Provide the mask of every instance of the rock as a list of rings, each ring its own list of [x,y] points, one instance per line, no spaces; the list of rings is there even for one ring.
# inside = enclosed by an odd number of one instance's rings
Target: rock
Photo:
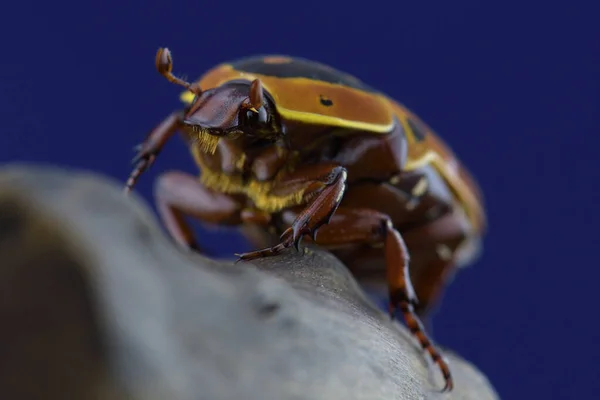
[[[101,176],[49,166],[13,165],[0,169],[0,315],[2,327],[0,345],[0,399],[140,399],[201,400],[374,399],[498,399],[489,382],[475,367],[451,352],[446,352],[457,384],[452,394],[438,394],[443,382],[437,369],[427,367],[427,360],[403,326],[389,321],[365,296],[343,265],[329,254],[311,246],[304,255],[292,250],[278,257],[247,263],[220,262],[178,249],[162,231],[148,206],[137,196],[124,197],[120,185]]]

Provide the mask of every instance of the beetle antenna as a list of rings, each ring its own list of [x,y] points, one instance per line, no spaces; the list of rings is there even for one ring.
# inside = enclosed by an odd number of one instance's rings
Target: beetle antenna
[[[248,103],[245,103],[245,107],[250,110],[257,113],[259,108],[263,105],[264,101],[264,95],[262,83],[259,79],[256,79],[251,83],[249,96]]]
[[[168,48],[159,48],[158,52],[157,52],[155,61],[158,72],[163,76],[170,82],[184,87],[194,94],[199,95],[201,91],[200,87],[196,84],[192,84],[184,80],[177,77],[172,74],[173,63],[171,54]]]

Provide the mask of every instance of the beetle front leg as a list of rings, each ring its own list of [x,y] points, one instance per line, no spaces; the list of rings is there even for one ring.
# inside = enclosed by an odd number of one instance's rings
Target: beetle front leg
[[[395,317],[397,309],[401,311],[408,327],[411,332],[417,339],[421,346],[431,357],[440,369],[446,382],[444,390],[451,390],[453,386],[453,379],[448,365],[427,335],[423,324],[415,311],[418,301],[409,274],[409,257],[406,244],[398,231],[393,227],[392,222],[387,215],[368,209],[356,209],[341,206],[336,212],[329,224],[322,227],[315,242],[324,248],[348,245],[375,245],[384,244],[387,283],[390,296],[389,308],[390,316]],[[284,219],[291,219],[291,211]]]
[[[306,208],[300,213],[292,224],[281,236],[281,242],[275,246],[239,255],[239,260],[247,260],[274,255],[293,245],[298,249],[300,240],[304,235],[309,234],[315,239],[318,230],[329,221],[341,202],[344,193],[347,176],[345,168],[335,164],[326,163],[298,169],[284,180],[279,182],[271,192],[272,195],[283,196],[302,190],[304,202],[310,202]]]
[[[133,170],[130,174],[125,186],[125,192],[127,193],[131,191],[139,178],[153,163],[164,145],[173,135],[179,126],[181,116],[179,112],[174,112],[166,118],[156,127],[152,130],[143,142],[135,147],[137,153],[131,162],[135,165]]]
[[[242,223],[241,212],[241,206],[232,198],[226,195],[214,192],[204,187],[195,176],[175,171],[164,173],[158,178],[155,188],[155,195],[158,211],[168,232],[178,244],[186,248],[201,251],[190,226],[185,219],[187,215],[207,223],[236,225]]]

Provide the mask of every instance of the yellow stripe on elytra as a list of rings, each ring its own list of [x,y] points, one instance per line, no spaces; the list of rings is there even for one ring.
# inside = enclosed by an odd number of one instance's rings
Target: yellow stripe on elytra
[[[389,124],[384,125],[380,124],[367,123],[358,121],[354,121],[336,117],[317,114],[286,109],[282,107],[277,107],[277,109],[282,116],[287,119],[304,122],[310,124],[319,124],[323,125],[364,130],[376,133],[388,133],[394,128],[394,120]],[[180,101],[190,105],[193,101],[195,96],[192,92],[186,91],[180,94]]]
[[[420,157],[418,159],[408,160],[404,168],[405,171],[411,171],[431,164],[445,180],[449,182],[449,186],[458,198],[464,208],[467,215],[470,221],[474,226],[478,226],[479,222],[475,210],[469,205],[478,203],[476,198],[472,194],[467,185],[458,177],[454,174],[450,173],[446,162],[439,154],[432,150],[429,150]]]
[[[336,117],[323,115],[314,113],[303,112],[286,109],[278,106],[277,109],[282,116],[290,120],[294,120],[304,122],[310,124],[319,124],[323,125],[347,128],[359,129],[376,133],[388,133],[394,128],[394,122],[385,125],[379,124],[368,123],[344,119]]]

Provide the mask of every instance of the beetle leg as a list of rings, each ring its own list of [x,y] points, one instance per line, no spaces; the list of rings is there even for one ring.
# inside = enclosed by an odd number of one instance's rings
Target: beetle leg
[[[398,231],[394,228],[390,219],[387,215],[368,209],[356,209],[342,206],[336,212],[329,224],[322,227],[315,242],[325,248],[349,245],[375,245],[384,244],[387,283],[390,297],[389,306],[390,317],[395,317],[397,309],[401,311],[408,327],[423,348],[431,357],[440,369],[446,382],[444,390],[451,390],[453,386],[453,379],[448,365],[429,338],[421,321],[415,310],[418,303],[409,273],[409,257],[406,244]],[[284,218],[291,219],[289,215]]]
[[[164,173],[158,178],[155,188],[155,195],[158,211],[167,230],[177,243],[184,247],[200,251],[191,228],[184,216],[192,216],[203,222],[209,223],[234,225],[241,223],[241,206],[232,198],[226,195],[211,191],[203,186],[195,176],[175,171]]]
[[[153,163],[156,157],[166,142],[171,138],[178,128],[180,119],[180,113],[174,112],[165,119],[156,127],[152,130],[143,142],[135,147],[136,155],[132,161],[134,168],[129,177],[124,188],[126,193],[131,191],[139,178]]]
[[[297,217],[291,225],[281,236],[281,242],[275,246],[260,250],[239,255],[239,260],[249,260],[276,254],[293,245],[298,251],[300,240],[304,235],[309,234],[314,238],[321,226],[327,224],[338,207],[343,196],[347,175],[345,168],[334,164],[321,164],[297,170],[274,188],[271,193],[279,196],[284,195],[302,190],[304,200],[310,203]]]

